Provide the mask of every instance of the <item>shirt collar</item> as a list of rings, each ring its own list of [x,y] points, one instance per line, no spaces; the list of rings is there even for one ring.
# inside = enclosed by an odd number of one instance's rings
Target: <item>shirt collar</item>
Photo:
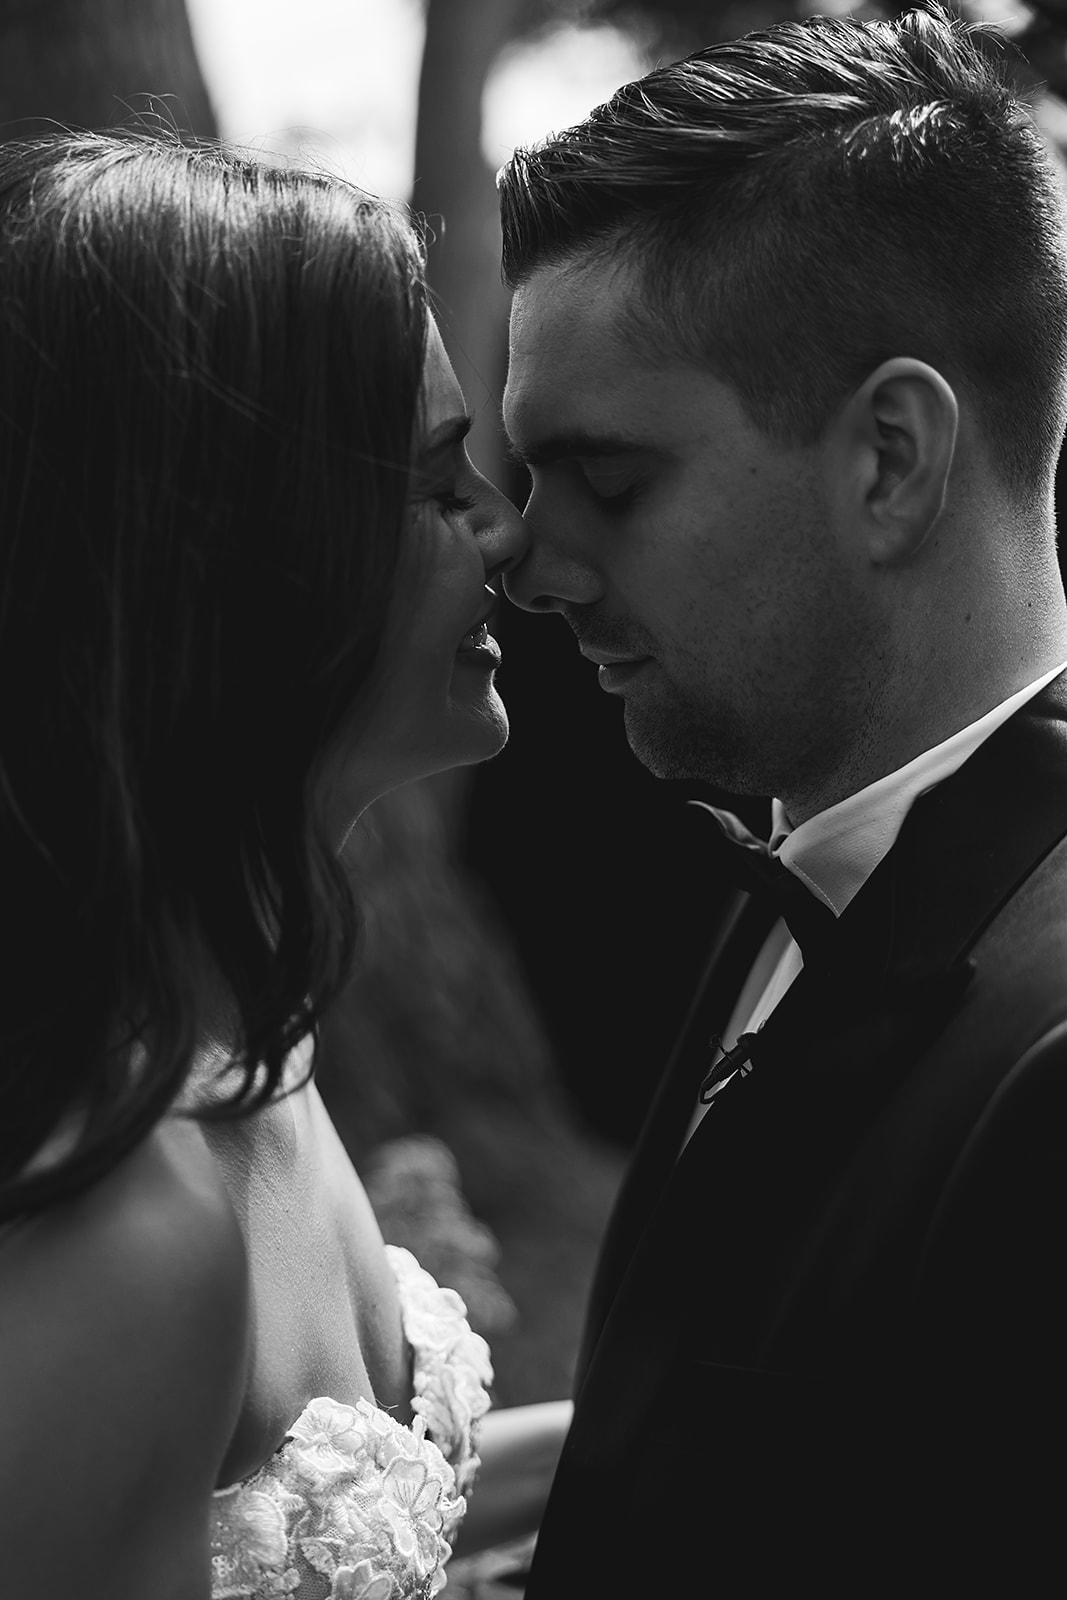
[[[1061,663],[959,732],[859,791],[792,828],[782,803],[773,800],[770,851],[839,917],[893,845],[910,807],[917,799],[955,772],[1002,723],[1067,667],[1067,662]]]

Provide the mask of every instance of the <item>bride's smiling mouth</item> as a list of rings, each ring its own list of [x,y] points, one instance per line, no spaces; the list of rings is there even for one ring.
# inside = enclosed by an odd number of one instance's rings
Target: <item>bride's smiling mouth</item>
[[[478,618],[463,637],[456,652],[456,660],[491,668],[499,665],[501,658],[500,647],[487,626],[497,607],[497,597],[492,590]]]

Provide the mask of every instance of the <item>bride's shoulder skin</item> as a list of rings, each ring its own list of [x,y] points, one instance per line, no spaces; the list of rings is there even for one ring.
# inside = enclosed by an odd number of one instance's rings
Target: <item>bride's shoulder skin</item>
[[[5,1596],[54,1600],[76,1593],[84,1600],[205,1600],[210,1596],[208,1525],[212,1494],[245,1390],[249,1336],[247,1255],[230,1197],[196,1124],[170,1118],[83,1196],[0,1232],[0,1409],[5,1433],[0,1459],[0,1562]]]
[[[373,1208],[313,1080],[305,1078],[310,1058],[303,1054],[287,1076],[289,1092],[245,1118],[201,1123],[202,1135],[227,1188],[245,1242],[255,1330],[248,1382],[238,1424],[219,1479],[220,1488],[252,1474],[270,1455],[310,1398],[324,1395],[351,1405],[363,1398],[386,1409],[401,1422],[410,1421],[411,1379],[410,1352],[403,1330],[396,1285]]]

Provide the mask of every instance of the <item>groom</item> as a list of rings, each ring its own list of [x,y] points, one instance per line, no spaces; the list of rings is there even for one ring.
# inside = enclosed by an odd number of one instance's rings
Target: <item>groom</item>
[[[1062,1583],[1067,1292],[1067,613],[1056,560],[1053,489],[1067,396],[1067,223],[1063,195],[1031,120],[1004,86],[996,49],[933,6],[890,24],[810,18],[708,50],[629,85],[578,127],[514,157],[501,176],[505,274],[515,293],[505,425],[531,476],[528,553],[505,580],[510,599],[529,611],[561,612],[605,691],[621,698],[630,748],[653,773],[772,802],[770,840],[755,838],[727,810],[707,809],[707,845],[743,887],[710,937],[709,968],[648,1117],[604,1244],[579,1362],[575,1415],[538,1544],[526,1597],[1038,1594]]]

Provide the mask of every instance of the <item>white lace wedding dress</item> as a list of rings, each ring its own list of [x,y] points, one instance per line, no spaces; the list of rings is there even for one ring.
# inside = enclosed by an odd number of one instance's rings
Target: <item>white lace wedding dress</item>
[[[212,1600],[427,1600],[445,1586],[445,1567],[479,1462],[476,1447],[477,1424],[488,1408],[492,1372],[487,1344],[467,1324],[464,1303],[455,1292],[440,1287],[407,1250],[386,1246],[397,1283],[405,1334],[413,1352],[413,1423],[409,1428],[365,1400],[348,1406],[325,1397],[314,1399],[294,1422],[278,1451],[256,1475],[213,1496]]]

